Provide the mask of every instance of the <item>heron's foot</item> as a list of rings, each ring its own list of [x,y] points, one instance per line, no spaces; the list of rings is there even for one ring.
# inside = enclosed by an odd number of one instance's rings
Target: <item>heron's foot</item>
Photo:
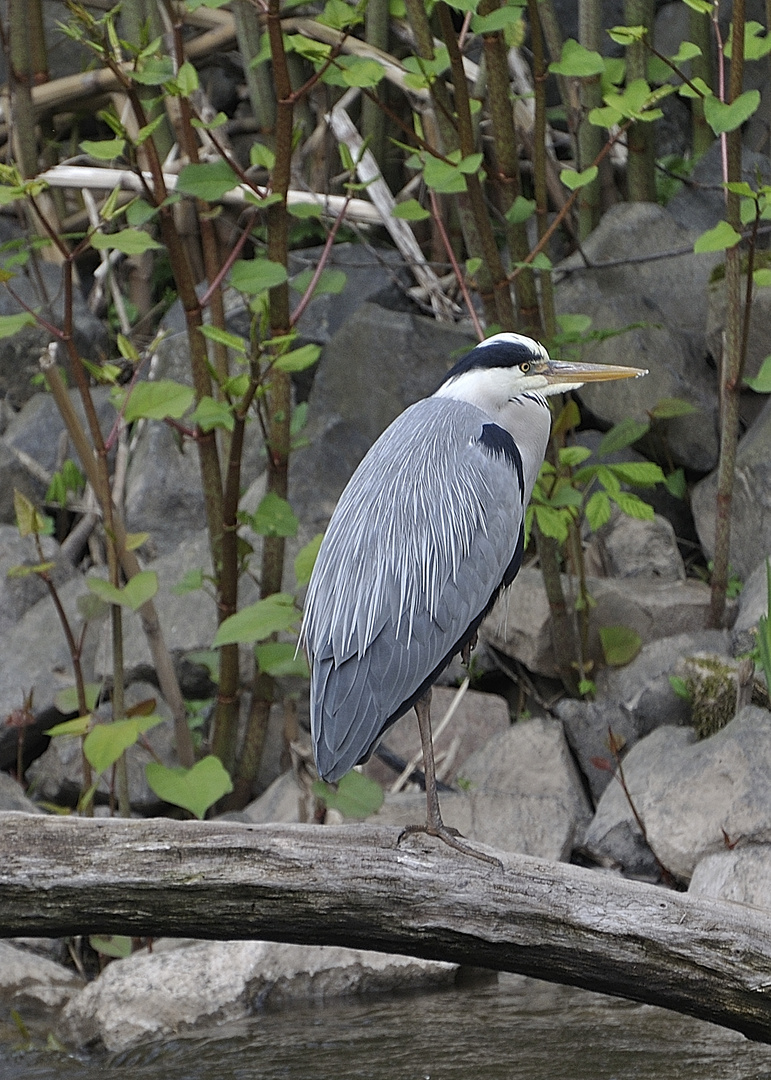
[[[449,846],[464,854],[488,863],[503,870],[503,865],[500,860],[476,849],[469,844],[464,842],[462,835],[457,829],[447,826],[441,820],[437,822],[428,822],[422,825],[410,825],[403,828],[397,840],[397,846],[405,836],[422,833],[437,837]]]

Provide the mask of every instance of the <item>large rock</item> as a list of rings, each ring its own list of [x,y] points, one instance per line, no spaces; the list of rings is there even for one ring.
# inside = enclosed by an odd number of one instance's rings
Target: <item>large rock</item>
[[[581,351],[583,361],[620,364],[650,369],[646,379],[584,386],[578,394],[586,407],[608,427],[630,416],[647,421],[649,411],[663,398],[681,397],[697,408],[694,414],[662,422],[668,448],[676,462],[702,472],[714,466],[717,458],[717,393],[714,372],[705,365],[706,287],[716,255],[696,255],[691,250],[696,233],[679,225],[665,208],[649,203],[621,203],[610,209],[583,245],[582,253],[571,256],[558,267],[567,274],[556,287],[555,302],[559,314],[582,313],[592,317],[592,330],[636,328],[601,341],[588,342]],[[629,263],[629,255],[654,255],[684,248],[676,257]]]
[[[686,570],[678,548],[674,528],[665,518],[657,515],[651,521],[636,519],[617,511],[608,523],[591,536],[585,552],[585,565],[587,574],[618,579],[643,578],[660,582],[667,581],[676,582],[686,580]]]
[[[0,998],[5,1008],[17,1010],[26,1021],[29,1014],[38,1015],[51,1009],[63,1007],[83,986],[83,979],[73,971],[37,953],[2,941],[0,945]]]
[[[497,695],[467,690],[445,728],[439,733],[439,725],[455,701],[457,690],[446,687],[434,687],[432,695],[432,722],[438,779],[451,782],[458,773],[464,774],[465,763],[469,756],[479,750],[494,736],[509,730],[510,714],[508,704],[505,699]],[[423,768],[419,731],[414,711],[410,710],[385,735],[382,745],[406,763],[417,757],[419,770]],[[364,772],[384,786],[391,786],[398,775],[375,755],[364,767]]]
[[[157,943],[152,954],[136,953],[129,958],[112,963],[69,1004],[63,1015],[62,1030],[66,1039],[80,1045],[100,1044],[116,1052],[145,1041],[160,1040],[200,1025],[238,1020],[267,1005],[279,1007],[309,999],[316,1001],[339,996],[454,985],[456,965],[342,948],[308,947],[253,941],[195,942],[170,947]]]
[[[698,631],[705,623],[709,609],[710,596],[708,585],[692,580],[667,582],[647,577],[625,579],[591,578],[587,580],[588,590],[596,604],[591,610],[587,656],[599,667],[605,663],[599,636],[600,627],[624,626],[636,631],[644,645],[663,636]],[[553,648],[550,610],[540,570],[524,568],[481,626],[480,635],[497,649],[519,660],[531,671],[556,678],[559,672]],[[571,583],[567,575],[562,575],[563,590],[567,598],[571,595]]]
[[[75,685],[71,657],[52,602],[47,596],[35,604],[9,629],[0,635],[0,718],[20,707],[29,691],[34,691],[33,710],[36,715],[47,712],[53,705],[55,695],[61,690]],[[62,585],[59,596],[77,639],[83,622],[77,606],[78,599],[88,593],[82,577],[78,574]],[[94,680],[94,656],[104,623],[97,621],[89,623],[83,642],[81,664],[86,682]]]
[[[771,726],[767,711],[748,705],[722,731],[698,743],[692,730],[662,726],[636,745],[623,762],[625,781],[637,812],[644,823],[650,847],[664,866],[681,881],[689,880],[698,862],[708,854],[724,851],[727,843],[743,842],[764,843],[771,842]],[[624,867],[628,852],[623,843],[640,835],[629,802],[619,783],[607,786],[584,840],[585,847],[598,859],[615,859]]]
[[[458,829],[466,838],[500,849],[557,860],[568,860],[576,839],[591,815],[591,809],[559,722],[537,718],[514,726],[491,740],[465,763],[460,776],[465,790],[460,794],[442,793],[440,800],[445,823]],[[425,821],[425,794],[417,792],[390,796],[373,821],[402,826]]]
[[[0,396],[7,398],[14,408],[19,408],[38,390],[30,380],[40,373],[39,358],[52,340],[52,335],[42,324],[26,325],[14,335],[0,339]],[[13,290],[22,301],[57,327],[63,326],[64,310],[63,270],[53,264],[37,259],[34,273],[25,268],[20,273],[18,267],[13,268],[16,274],[11,283]],[[80,356],[96,361],[106,356],[109,348],[105,324],[90,311],[79,289],[73,289],[73,331],[74,341]],[[0,316],[19,314],[22,309],[6,288],[0,291]],[[68,363],[64,350],[60,348],[57,359],[67,367]]]
[[[731,638],[727,631],[700,630],[695,632],[664,637],[643,646],[637,657],[628,665],[622,668],[606,668],[598,672],[596,681],[598,697],[615,703],[633,716],[636,729],[641,736],[665,724],[670,726],[686,724],[690,721],[690,704],[674,692],[670,677],[676,674],[683,659],[701,652],[709,652],[729,657],[731,653]]]
[[[22,576],[8,574],[16,567],[37,565],[40,561],[34,542],[31,537],[21,537],[17,528],[11,525],[0,525],[0,634],[11,628],[35,603],[50,595],[47,586],[37,574],[29,573]],[[52,581],[57,588],[76,574],[75,568],[66,557],[62,556],[59,544],[50,537],[41,537],[41,543],[44,560],[54,564],[48,571]]]
[[[705,856],[696,866],[687,891],[694,895],[771,909],[771,845],[751,843]]]
[[[12,493],[15,486],[39,506],[43,502],[50,478],[67,457],[79,463],[79,459],[67,437],[64,422],[51,394],[35,393],[26,402],[21,410],[9,423],[0,442],[0,492],[0,521],[14,522]],[[116,412],[110,401],[108,387],[96,387],[91,391],[103,438],[107,439],[116,419]],[[81,425],[87,429],[85,413],[79,393],[72,389],[69,396]]]
[[[731,511],[730,565],[741,578],[747,578],[756,567],[763,552],[771,551],[771,458],[767,452],[771,441],[771,400],[740,441],[737,452]],[[713,558],[715,547],[717,476],[716,470],[695,486],[692,495],[692,505],[696,526],[703,550],[709,558]]]

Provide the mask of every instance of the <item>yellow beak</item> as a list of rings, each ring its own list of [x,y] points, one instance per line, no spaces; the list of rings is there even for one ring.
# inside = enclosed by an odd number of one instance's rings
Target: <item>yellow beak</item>
[[[604,381],[628,378],[637,378],[647,374],[649,370],[630,367],[600,364],[574,363],[549,359],[534,365],[535,371],[545,377],[549,384],[579,384],[596,381]]]

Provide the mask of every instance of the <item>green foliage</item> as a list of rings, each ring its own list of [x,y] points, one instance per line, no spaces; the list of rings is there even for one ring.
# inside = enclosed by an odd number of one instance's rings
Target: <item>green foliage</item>
[[[86,583],[90,591],[106,603],[128,607],[131,610],[136,611],[157,593],[158,585],[157,574],[153,571],[140,571],[121,588],[116,587],[102,578],[88,577]]]
[[[121,935],[91,935],[89,938],[89,943],[93,949],[101,955],[112,958],[120,959],[124,959],[131,955],[132,949],[132,938]]]
[[[704,105],[705,117],[716,135],[732,131],[739,127],[745,122],[756,112],[760,102],[760,94],[758,90],[749,90],[740,95],[736,100],[729,104],[723,103],[713,95],[705,98]]]
[[[589,185],[595,180],[598,174],[598,167],[593,165],[581,172],[569,169],[563,169],[560,173],[560,180],[569,190],[574,191]]]
[[[114,764],[126,750],[135,744],[141,735],[163,722],[163,716],[151,715],[118,720],[108,723],[93,725],[85,736],[83,748],[86,757],[94,769],[99,773],[104,772]]]
[[[694,253],[700,253],[723,250],[734,247],[741,239],[740,234],[726,221],[721,221],[717,225],[701,234],[694,243]]]
[[[322,781],[315,781],[312,786],[313,794],[330,808],[338,811],[345,817],[363,819],[377,812],[383,804],[384,798],[382,788],[374,781],[353,769],[339,780],[337,785],[333,786]]]
[[[631,628],[623,626],[613,626],[609,627],[602,627],[598,630],[605,660],[609,666],[619,667],[627,665],[638,655],[642,643],[639,634]]]
[[[242,644],[263,641],[275,633],[289,630],[300,620],[300,614],[291,595],[284,593],[276,593],[246,607],[223,621],[218,628],[213,644],[216,647],[232,643]]]
[[[597,52],[589,50],[572,39],[567,39],[563,44],[560,60],[549,64],[550,73],[571,77],[586,78],[600,74],[604,69],[605,63],[601,55]]]
[[[758,393],[762,393],[766,394],[771,393],[771,355],[764,359],[756,377],[745,376],[744,381],[749,388]]]
[[[195,395],[191,387],[171,380],[164,379],[150,382],[139,382],[128,392],[118,388],[113,391],[113,400],[117,407],[123,409],[124,418],[128,424],[140,419],[180,419],[192,405]]]
[[[215,201],[239,185],[240,181],[233,169],[226,161],[220,160],[215,162],[200,164],[188,164],[180,172],[176,187],[177,192],[190,195],[206,201]]]
[[[767,688],[771,693],[771,561],[767,557],[766,561],[767,579],[767,613],[759,617],[756,638],[756,645],[752,655],[755,662],[760,664],[766,679]]]
[[[86,482],[85,477],[75,462],[68,458],[63,464],[61,469],[53,474],[45,496],[46,503],[54,503],[64,508],[67,503],[70,494],[79,495],[84,491]]]
[[[323,534],[319,533],[301,549],[295,558],[294,563],[294,570],[297,583],[300,587],[308,583],[323,539]]]
[[[274,493],[270,492],[264,496],[251,520],[251,525],[256,533],[266,536],[277,536],[290,537],[295,536],[299,525],[299,521],[288,502]]]
[[[218,758],[213,755],[208,755],[189,769],[179,768],[169,768],[156,762],[149,763],[145,768],[147,782],[152,790],[160,799],[189,811],[197,818],[202,821],[207,810],[233,789],[231,778]]]
[[[40,513],[29,499],[15,488],[14,493],[14,507],[17,526],[20,537],[48,535],[53,531],[53,523],[50,518]]]

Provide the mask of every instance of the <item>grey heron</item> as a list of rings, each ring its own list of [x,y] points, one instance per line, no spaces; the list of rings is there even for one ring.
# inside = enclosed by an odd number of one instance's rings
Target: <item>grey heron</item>
[[[369,758],[384,732],[413,706],[416,710],[423,750],[427,805],[427,825],[408,828],[438,837],[462,852],[496,862],[464,843],[442,820],[437,793],[430,721],[430,688],[457,653],[467,653],[482,621],[500,593],[515,577],[523,560],[525,511],[547,448],[552,415],[546,397],[595,381],[635,377],[646,372],[635,368],[553,361],[540,343],[515,333],[500,333],[480,343],[453,366],[435,393],[406,409],[369,450],[343,492],[325,534],[307,592],[301,635],[311,665],[311,735],[318,775],[332,783]]]

